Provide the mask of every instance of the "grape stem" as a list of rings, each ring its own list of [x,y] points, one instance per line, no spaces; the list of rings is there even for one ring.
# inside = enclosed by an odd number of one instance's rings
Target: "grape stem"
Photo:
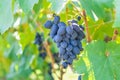
[[[88,27],[88,21],[87,23],[86,13],[84,9],[82,12],[83,14],[83,16],[85,23],[86,37],[87,41],[89,44],[91,41],[90,35]]]
[[[115,40],[118,34],[118,30],[115,29],[113,33],[112,40]]]
[[[50,48],[47,41],[43,43],[48,55],[50,58],[52,62],[52,67],[54,70],[54,65],[55,61],[50,50]]]
[[[83,17],[83,16],[80,12],[78,8],[71,2],[70,2],[73,7],[74,5],[74,7],[81,17]]]
[[[64,72],[63,73],[63,68],[64,67],[60,66],[60,80],[63,80],[63,76]]]

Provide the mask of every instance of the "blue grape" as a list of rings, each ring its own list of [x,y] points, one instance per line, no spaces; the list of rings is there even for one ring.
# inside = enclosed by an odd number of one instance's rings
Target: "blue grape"
[[[59,23],[60,19],[60,17],[59,16],[55,16],[54,19],[54,23],[57,24]]]
[[[82,45],[82,44],[79,40],[78,42],[78,46],[81,52],[83,50]]]
[[[66,30],[66,27],[64,26],[60,26],[62,27],[59,27],[57,34],[60,35],[61,35],[65,34]]]
[[[84,31],[86,29],[81,25],[78,26]]]
[[[54,25],[52,26],[50,34],[51,38],[52,38],[56,35],[59,28],[56,24],[52,24]]]
[[[37,32],[35,38],[35,42],[33,43],[39,45],[42,44],[43,40],[42,35],[41,35]]]
[[[77,20],[80,21],[81,19],[80,15],[79,17],[78,15]]]
[[[76,55],[72,53],[70,56],[70,58],[75,59],[76,57]]]
[[[54,38],[54,41],[57,43],[62,41],[62,37],[60,35],[56,35]]]
[[[72,20],[71,23],[78,23],[77,20]]]
[[[66,38],[70,38],[71,36],[68,34],[66,34]]]
[[[57,47],[60,47],[60,43],[59,42],[55,44],[57,44]]]
[[[73,49],[72,45],[67,45],[69,46],[65,49],[68,51],[71,51]]]
[[[46,52],[42,52],[38,55],[42,58],[45,59],[46,55],[47,56]]]
[[[60,45],[62,48],[66,48],[67,47],[67,43],[64,41],[60,43]]]
[[[79,25],[75,23],[73,23],[72,26],[74,30],[78,33],[79,33],[80,29]]]
[[[71,40],[71,44],[74,46],[77,46],[77,40]]]
[[[64,48],[60,47],[59,49],[59,53],[63,55],[64,55],[66,51],[65,50]]]
[[[68,34],[72,34],[73,32],[73,30],[70,26],[66,28],[66,31]]]
[[[62,64],[63,68],[67,68],[68,65],[67,62],[62,62]]]
[[[63,22],[59,22],[58,25],[58,27],[65,26],[67,25]]]
[[[74,47],[72,51],[73,51],[74,54],[79,54],[80,53],[80,49],[78,47]]]
[[[71,36],[71,39],[75,39],[78,35],[75,30]]]
[[[81,29],[78,34],[79,34],[80,37],[82,37],[82,39],[85,38],[85,35],[83,31]]]
[[[67,61],[67,63],[71,65],[73,61],[73,59],[72,58],[68,58]]]
[[[66,36],[63,40],[67,42],[68,44],[70,41]]]
[[[67,60],[69,56],[68,55],[66,52],[63,56],[63,60]]]
[[[47,23],[44,24],[44,27],[50,29],[52,26],[53,22],[49,20],[45,22]]]

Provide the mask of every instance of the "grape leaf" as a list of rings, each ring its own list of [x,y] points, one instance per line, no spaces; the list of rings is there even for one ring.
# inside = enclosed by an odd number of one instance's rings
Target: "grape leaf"
[[[12,2],[11,4],[12,0],[0,0],[0,33],[4,34],[3,33],[7,30],[8,30],[10,26],[11,27],[13,21],[12,8]]]
[[[55,13],[59,14],[65,7],[65,6],[67,2],[67,0],[48,0],[52,5],[51,4],[51,8],[54,12],[55,10]]]
[[[101,79],[108,80],[119,80],[120,78],[120,72],[119,74],[120,68],[119,70],[120,62],[119,64],[120,60],[120,54],[119,49],[120,51],[120,45],[114,42],[104,43],[106,42],[100,41],[95,41],[91,43],[86,47],[86,52],[88,55],[89,60],[90,60],[92,68],[91,66],[92,70],[93,69],[95,77],[96,80],[103,80]]]
[[[95,20],[95,17],[94,16],[96,15],[97,17],[101,19],[104,19],[107,14],[105,14],[105,8],[113,8],[113,4],[112,3],[113,3],[113,0],[107,0],[107,1],[103,1],[103,0],[101,1],[101,0],[92,0],[91,2],[90,0],[79,0],[82,6],[85,9],[88,15],[90,16],[92,19]],[[96,14],[94,15],[94,14]],[[108,4],[109,3],[109,4]]]
[[[120,4],[119,6],[120,0],[115,0],[115,2],[116,14],[115,21],[113,27],[120,27]]]
[[[32,9],[34,5],[34,4],[38,3],[39,0],[19,0],[19,4],[21,8],[22,8],[25,13],[28,13],[31,9],[32,11]]]
[[[80,59],[74,62],[73,66],[76,72],[80,74],[84,74],[83,79],[84,80],[88,80],[88,75],[87,71],[88,73],[86,65],[82,57]]]

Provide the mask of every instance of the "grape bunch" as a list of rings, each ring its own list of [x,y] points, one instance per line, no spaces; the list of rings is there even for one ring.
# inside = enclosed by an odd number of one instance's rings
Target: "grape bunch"
[[[63,68],[67,68],[67,66],[72,64],[73,60],[77,58],[75,57],[79,54],[81,53],[79,52],[83,50],[81,41],[84,37],[85,39],[85,35],[83,31],[84,29],[85,28],[81,25],[78,25],[78,21],[76,20],[69,20],[68,23],[69,25],[68,26],[63,22],[60,21],[60,17],[58,16],[54,16],[54,20],[52,21],[50,20],[46,21],[46,23],[44,25],[45,28],[50,29],[50,36],[57,45],[57,46],[59,49],[59,56],[61,59],[62,64]],[[79,19],[77,20],[80,20],[80,16]]]
[[[34,42],[37,46],[38,44],[39,56],[40,57],[43,59],[45,59],[47,55],[46,52],[46,51],[43,45],[43,35],[38,33],[37,31],[35,38],[35,42]]]

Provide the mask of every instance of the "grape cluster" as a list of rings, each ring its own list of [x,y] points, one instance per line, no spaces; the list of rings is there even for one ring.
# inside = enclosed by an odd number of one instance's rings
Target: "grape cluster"
[[[35,38],[35,42],[34,42],[37,46],[38,44],[39,56],[39,57],[43,58],[44,60],[46,56],[47,56],[45,48],[43,46],[43,35],[38,33],[37,31]]]
[[[73,60],[77,58],[76,57],[80,52],[81,51],[83,50],[81,41],[84,37],[85,39],[85,34],[83,33],[84,27],[82,25],[78,25],[78,22],[75,20],[70,20],[68,21],[69,23],[68,27],[64,22],[60,22],[60,17],[58,16],[54,16],[54,20],[52,21],[50,20],[46,21],[45,25],[44,23],[44,27],[50,29],[50,36],[57,45],[57,46],[59,49],[59,57],[61,58],[62,62],[62,66],[65,68],[67,68],[67,66],[72,64]],[[80,16],[79,19],[80,21]]]

